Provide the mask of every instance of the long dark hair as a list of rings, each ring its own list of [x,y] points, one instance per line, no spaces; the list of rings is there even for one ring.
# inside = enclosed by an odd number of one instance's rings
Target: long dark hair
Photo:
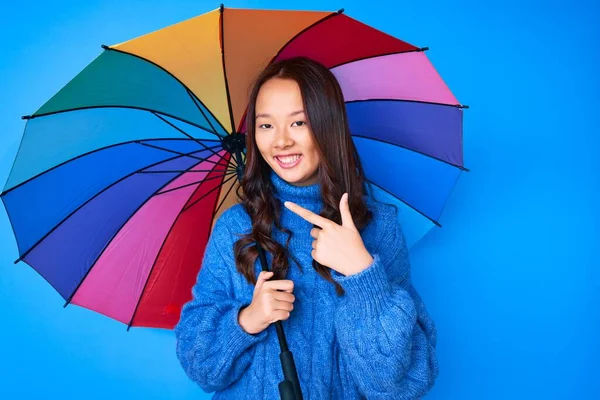
[[[319,157],[318,180],[321,186],[321,194],[324,205],[320,215],[341,225],[341,215],[339,211],[339,203],[343,193],[349,192],[349,204],[355,226],[360,230],[368,224],[373,215],[367,207],[363,198],[366,191],[364,172],[350,134],[343,95],[339,83],[331,71],[319,63],[304,57],[298,57],[269,64],[255,81],[250,92],[246,121],[246,162],[244,175],[236,194],[252,221],[252,231],[239,239],[234,246],[236,269],[245,276],[249,283],[256,284],[254,265],[258,255],[257,246],[247,246],[256,242],[273,255],[271,269],[274,273],[273,279],[285,279],[288,269],[288,256],[294,260],[302,270],[301,264],[287,251],[292,232],[279,224],[283,203],[272,195],[273,189],[270,174],[271,168],[263,158],[255,143],[255,105],[259,90],[264,83],[273,78],[292,79],[299,85],[308,121]],[[332,279],[330,269],[313,260],[312,266],[320,276],[335,285],[337,296],[344,295],[344,289]],[[288,235],[285,248],[270,237],[273,222],[276,228]]]

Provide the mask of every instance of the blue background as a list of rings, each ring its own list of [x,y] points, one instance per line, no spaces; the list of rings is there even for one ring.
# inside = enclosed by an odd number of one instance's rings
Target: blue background
[[[435,229],[412,250],[413,279],[438,326],[441,374],[427,399],[599,399],[600,276],[593,252],[600,248],[600,179],[598,121],[598,69],[599,7],[591,1],[506,1],[492,5],[471,1],[374,2],[312,1],[288,3],[284,7],[331,11],[344,7],[347,14],[418,46],[429,46],[428,56],[461,103],[472,106],[465,111],[464,158],[470,173],[463,174],[441,219],[442,229]],[[0,302],[3,316],[0,334],[0,399],[54,397],[63,399],[80,398],[192,399],[211,398],[185,376],[175,357],[175,340],[171,331],[134,328],[128,332],[123,324],[76,306],[62,307],[64,300],[26,264],[12,265],[18,254],[3,207],[0,212]],[[58,1],[3,5],[0,20],[0,36],[4,38],[0,54],[0,183],[6,181],[25,123],[19,118],[36,110],[101,52],[100,44],[114,44],[219,7],[218,1]],[[227,7],[284,8],[281,1],[230,1]]]

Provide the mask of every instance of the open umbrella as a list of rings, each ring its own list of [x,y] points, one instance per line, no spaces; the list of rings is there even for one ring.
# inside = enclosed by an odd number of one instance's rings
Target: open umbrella
[[[27,119],[21,145],[1,197],[13,228],[21,261],[31,266],[59,292],[66,302],[94,310],[131,326],[174,328],[184,303],[189,301],[213,223],[224,210],[237,202],[235,192],[242,175],[245,158],[244,122],[250,81],[270,62],[302,55],[325,64],[338,77],[346,101],[351,132],[374,197],[396,205],[409,246],[417,242],[437,221],[463,167],[462,130],[463,106],[454,97],[421,48],[406,43],[338,12],[285,11],[221,8],[116,45],[103,46],[102,53]],[[288,351],[280,322],[276,324],[283,351]],[[264,251],[260,250],[263,269],[267,269]]]

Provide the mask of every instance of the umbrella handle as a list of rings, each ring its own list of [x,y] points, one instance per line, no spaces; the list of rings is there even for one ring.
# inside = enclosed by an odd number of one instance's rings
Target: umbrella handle
[[[296,400],[294,389],[294,386],[291,381],[287,380],[284,380],[279,383],[279,387],[280,399],[283,400]]]
[[[283,370],[284,377],[285,377],[284,381],[280,382],[279,387],[280,395],[282,400],[303,400],[302,394],[296,369],[292,353],[289,351],[285,351],[279,354]]]
[[[280,399],[283,400],[295,400],[295,396],[293,384],[288,380],[284,380],[279,383],[279,387]]]

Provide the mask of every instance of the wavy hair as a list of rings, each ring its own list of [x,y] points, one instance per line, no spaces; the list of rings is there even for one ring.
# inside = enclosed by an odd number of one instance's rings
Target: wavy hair
[[[270,167],[259,152],[255,139],[256,119],[255,105],[259,91],[263,84],[273,78],[290,79],[295,81],[299,86],[308,122],[319,157],[318,180],[324,205],[319,214],[341,225],[339,202],[343,193],[348,192],[348,199],[354,223],[359,230],[366,226],[373,216],[363,198],[366,192],[365,175],[357,152],[350,134],[343,95],[339,84],[333,73],[323,65],[308,58],[297,57],[269,64],[254,81],[250,92],[246,120],[246,165],[241,183],[236,193],[245,210],[251,218],[252,230],[237,241],[234,246],[236,268],[250,283],[255,284],[254,265],[258,255],[258,248],[249,245],[258,243],[273,256],[270,270],[274,273],[273,279],[285,279],[288,269],[288,257],[292,258],[302,271],[302,266],[289,252],[289,242],[293,233],[280,225],[282,202],[273,195],[274,190],[270,177]],[[313,259],[312,266],[324,279],[334,284],[338,296],[342,296],[346,291],[332,279],[330,269]],[[270,237],[272,225],[289,236],[284,247]]]

